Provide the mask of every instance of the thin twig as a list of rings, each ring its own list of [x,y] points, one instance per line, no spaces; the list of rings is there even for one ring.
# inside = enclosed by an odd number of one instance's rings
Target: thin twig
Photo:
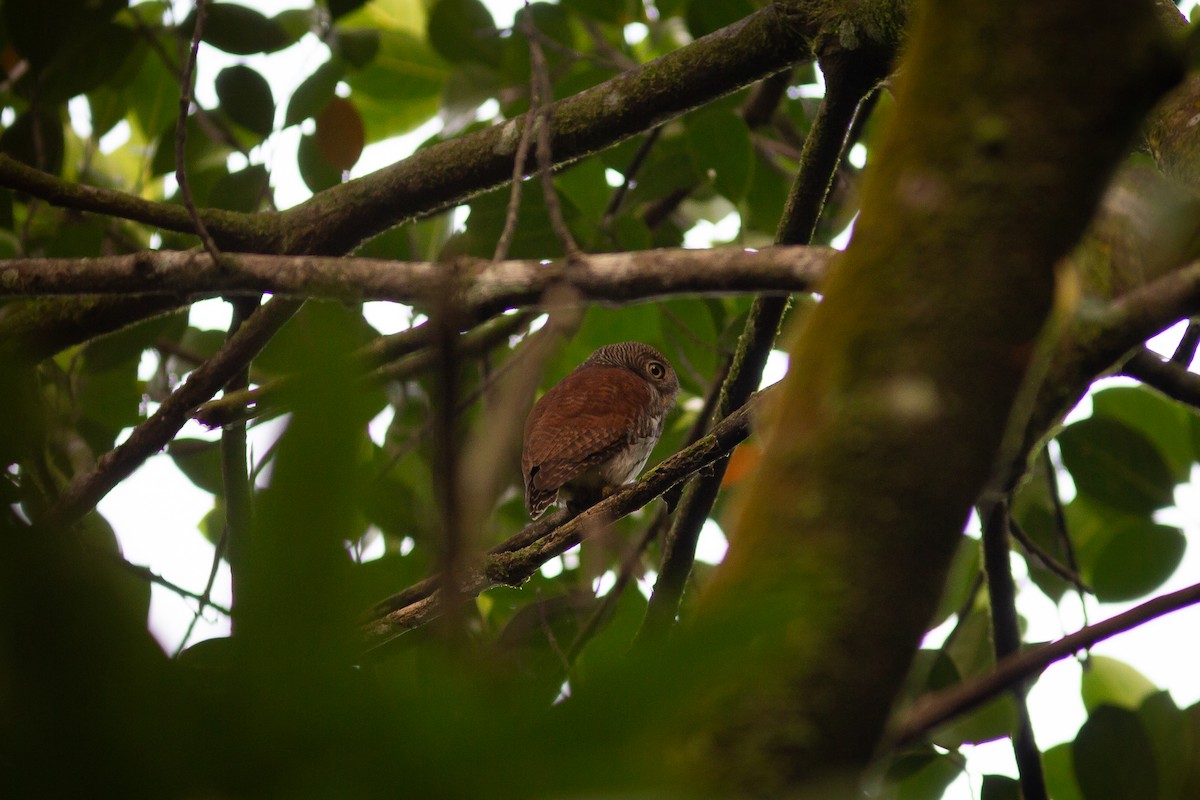
[[[1026,553],[1034,557],[1048,570],[1074,587],[1081,593],[1093,593],[1092,589],[1085,583],[1079,575],[1066,566],[1058,562],[1055,558],[1028,535],[1015,519],[1010,519],[1010,533]]]
[[[228,615],[228,610],[208,600],[203,596],[182,587],[164,578],[147,567],[135,564],[114,553],[113,557],[117,565],[140,578],[161,586],[177,594],[182,597],[208,603],[213,608]]]
[[[208,0],[195,0],[196,17],[189,50],[184,62],[180,80],[181,90],[175,140],[176,179],[182,201],[192,220],[195,232],[214,263],[220,263],[220,251],[199,214],[195,205],[186,171],[185,150],[187,135],[187,123],[192,101],[194,74],[199,44],[201,40],[206,19]]]
[[[1021,638],[1018,614],[1016,608],[1016,588],[1011,572],[1008,503],[999,498],[986,507],[979,509],[982,526],[984,562],[990,606],[995,657],[997,662],[1020,651]],[[1010,687],[1017,710],[1017,725],[1011,736],[1022,796],[1028,800],[1046,800],[1047,796],[1040,752],[1036,745],[1028,710],[1025,684],[1017,682]]]
[[[552,101],[552,87],[548,74],[546,60],[534,24],[532,14],[526,13],[523,18],[523,26],[529,47],[531,63],[531,110],[536,110],[537,158],[547,212],[551,225],[560,241],[569,265],[582,260],[582,253],[565,222],[560,201],[553,183],[553,169],[554,163],[551,143]]]
[[[210,565],[210,570],[203,593],[198,597],[199,603],[186,630],[179,642],[173,656],[177,659],[186,647],[206,607],[211,607],[220,611],[232,619],[232,611],[221,607],[212,602],[211,597],[224,551],[227,533],[223,533],[214,547],[213,555]]]
[[[653,129],[644,137],[637,150],[624,171],[621,185],[615,189],[608,202],[597,227],[597,234],[606,236],[614,244],[618,244],[613,233],[614,220],[648,156],[661,135],[662,126]]]
[[[1071,539],[1064,504],[1059,490],[1057,469],[1050,455],[1048,447],[1043,447],[1041,461],[1046,475],[1047,487],[1054,517],[1055,533],[1067,561],[1066,567],[1075,578],[1072,582],[1079,596],[1084,625],[1088,624],[1088,614],[1084,591],[1091,591],[1081,580],[1079,566],[1073,540]]]

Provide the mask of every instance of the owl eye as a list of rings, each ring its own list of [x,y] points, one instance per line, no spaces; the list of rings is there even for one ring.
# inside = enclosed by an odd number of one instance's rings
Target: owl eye
[[[650,361],[647,365],[647,370],[651,377],[657,379],[661,379],[665,377],[666,373],[666,369],[664,365],[657,361]]]

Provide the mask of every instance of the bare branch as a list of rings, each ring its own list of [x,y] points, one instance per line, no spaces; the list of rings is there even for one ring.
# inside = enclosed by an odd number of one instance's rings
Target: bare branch
[[[1200,602],[1200,583],[1175,592],[1157,597],[1114,617],[1083,628],[1054,642],[1027,649],[1003,659],[994,670],[976,679],[939,691],[922,696],[900,718],[891,732],[892,743],[899,745],[910,743],[945,722],[978,707],[1019,682],[1035,677],[1052,664],[1113,636],[1133,629],[1151,620]]]
[[[709,250],[656,250],[592,255],[568,271],[564,262],[459,260],[452,264],[309,256],[223,255],[219,266],[206,255],[165,250],[90,259],[16,259],[0,262],[0,296],[99,294],[166,294],[195,297],[269,292],[275,295],[324,298],[353,302],[376,299],[418,305],[435,298],[447,270],[456,270],[466,311],[481,318],[510,308],[537,305],[547,287],[564,283],[577,289],[584,300],[614,304],[645,301],[680,294],[721,294],[812,291],[825,276],[836,251],[824,247],[773,247],[754,252],[732,247]]]

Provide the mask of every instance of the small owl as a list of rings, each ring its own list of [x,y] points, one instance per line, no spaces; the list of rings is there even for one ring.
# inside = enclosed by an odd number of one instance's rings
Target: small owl
[[[672,367],[658,350],[642,343],[626,342],[601,347],[545,394],[532,408],[525,425],[522,464],[527,509],[535,519],[561,497],[573,508],[585,507],[601,499],[606,491],[634,480],[663,432],[665,417],[679,391],[679,381]]]

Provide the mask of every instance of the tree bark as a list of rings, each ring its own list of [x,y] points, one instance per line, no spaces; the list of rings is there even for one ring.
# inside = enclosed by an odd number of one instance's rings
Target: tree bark
[[[730,550],[706,596],[695,638],[719,637],[719,648],[739,654],[702,712],[706,725],[688,736],[689,770],[720,791],[776,796],[854,777],[876,750],[889,712],[936,602],[970,507],[987,487],[1055,298],[1055,264],[1068,252],[1094,211],[1103,187],[1147,109],[1183,72],[1149,1],[1105,5],[1027,0],[1002,6],[947,0],[923,4],[897,84],[897,110],[868,183],[853,244],[825,286],[825,299],[803,324],[791,350],[792,367],[781,394],[765,413],[765,458],[732,517]]]

